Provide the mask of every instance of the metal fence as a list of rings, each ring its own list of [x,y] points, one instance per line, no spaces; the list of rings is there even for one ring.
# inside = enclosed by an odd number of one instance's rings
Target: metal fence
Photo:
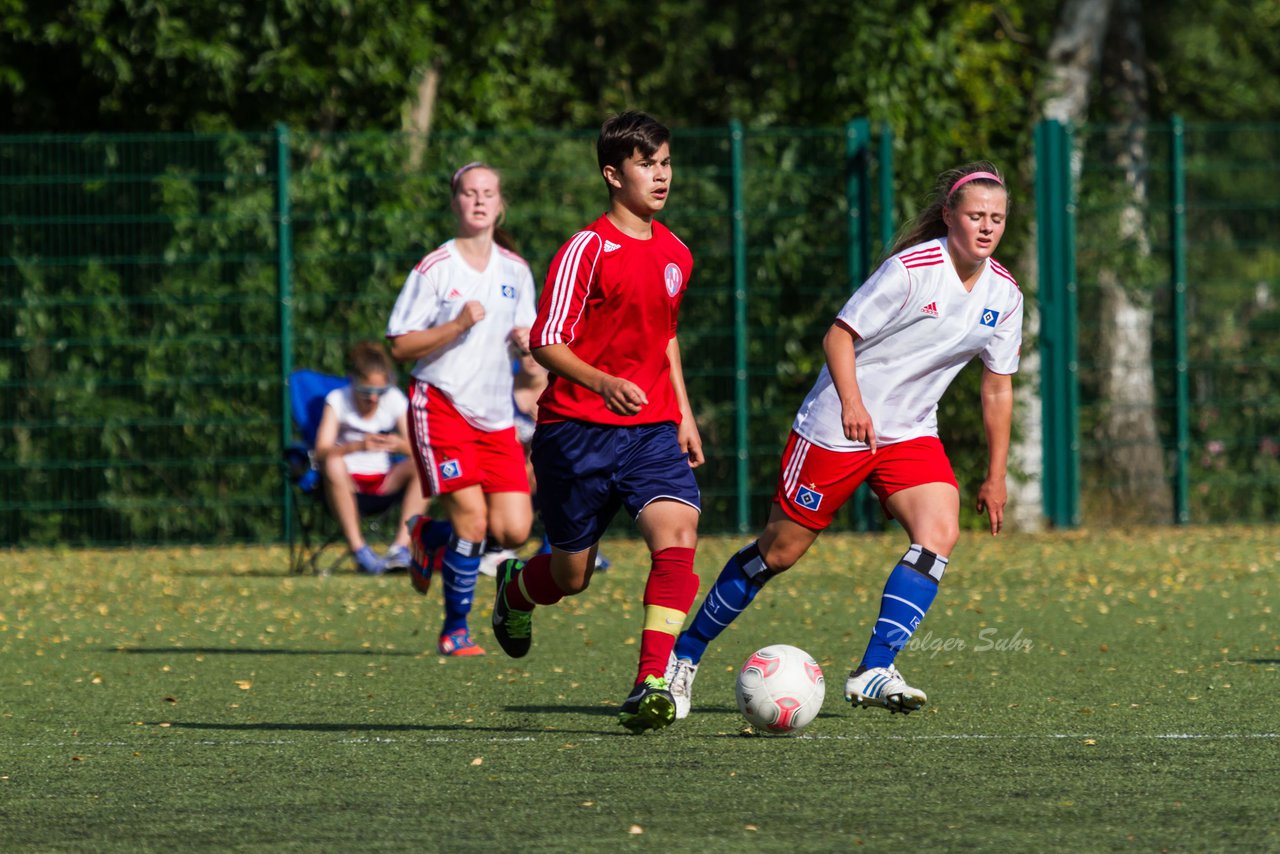
[[[594,166],[594,133],[543,132],[436,135],[315,135],[280,129],[263,134],[0,137],[0,323],[0,543],[13,545],[269,541],[288,535],[290,497],[280,455],[291,434],[284,378],[295,365],[342,372],[345,352],[357,339],[381,339],[388,312],[408,271],[424,252],[453,235],[447,181],[456,164],[482,158],[503,170],[509,226],[538,277],[561,242],[604,210],[605,192]],[[858,119],[843,128],[747,130],[738,125],[676,134],[676,189],[664,221],[696,249],[693,289],[681,317],[686,376],[709,456],[702,476],[705,531],[746,530],[764,519],[789,418],[817,370],[822,332],[893,226],[890,137]],[[855,507],[842,524],[864,525]]]
[[[1055,123],[1044,123],[1037,132],[1037,158],[1045,417],[1046,513],[1057,524],[1272,522],[1280,517],[1280,181],[1280,124],[1185,124],[1176,118],[1165,124],[1088,126],[1073,133]]]
[[[341,372],[345,352],[357,339],[378,339],[404,276],[422,254],[453,234],[447,180],[456,164],[479,158],[500,166],[510,204],[508,224],[538,277],[561,242],[604,209],[605,195],[594,166],[593,133],[538,132],[436,135],[316,135],[277,130],[262,134],[0,137],[0,545],[272,541],[287,536],[290,514],[280,450],[292,435],[283,379],[295,365]],[[1037,128],[1035,168],[1041,326],[1045,514],[1054,525],[1275,520],[1280,517],[1280,201],[1280,125],[1186,125],[1176,120],[1159,125]],[[859,119],[842,128],[750,130],[736,125],[677,133],[675,193],[663,219],[695,249],[694,285],[681,321],[686,373],[710,461],[702,471],[705,532],[751,529],[763,522],[787,425],[821,363],[820,334],[894,229],[892,139]],[[984,445],[947,438],[958,472],[982,472]],[[838,523],[847,528],[875,524],[875,510],[857,501]]]

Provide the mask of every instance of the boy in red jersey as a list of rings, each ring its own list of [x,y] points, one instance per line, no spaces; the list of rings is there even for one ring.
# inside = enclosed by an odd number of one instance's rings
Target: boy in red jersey
[[[677,336],[677,315],[693,269],[691,251],[654,217],[666,204],[672,179],[667,128],[641,112],[626,112],[603,123],[597,145],[598,163],[610,194],[609,211],[561,247],[548,272],[531,335],[532,354],[552,375],[539,403],[531,454],[551,553],[522,563],[508,560],[499,568],[492,628],[509,656],[522,657],[530,650],[532,610],[586,590],[594,568],[599,539],[620,507],[631,513],[651,553],[652,565],[644,593],[645,619],[635,686],[620,710],[619,723],[637,734],[673,722],[676,710],[664,674],[674,642],[699,588],[693,568],[701,496],[692,470],[703,462],[702,444],[687,397]]]

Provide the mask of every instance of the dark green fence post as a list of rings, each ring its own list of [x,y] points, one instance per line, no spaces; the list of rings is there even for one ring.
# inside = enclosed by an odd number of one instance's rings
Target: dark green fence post
[[[736,522],[739,533],[748,533],[750,524],[749,403],[747,344],[748,326],[748,290],[744,182],[744,150],[745,134],[741,122],[735,119],[730,122],[732,231],[732,248],[734,291],[734,370],[737,504],[736,509]]]
[[[847,238],[848,242],[847,271],[851,290],[859,285],[866,277],[869,253],[868,239],[869,195],[867,162],[870,139],[870,127],[867,118],[849,120],[846,126],[845,142],[847,221]]]
[[[880,230],[882,253],[887,253],[893,242],[895,231],[895,204],[894,185],[893,136],[891,127],[886,123],[881,126],[878,160],[879,181]]]
[[[281,419],[280,426],[281,445],[279,459],[283,459],[284,448],[291,442],[292,426],[289,379],[292,368],[292,285],[291,278],[292,252],[289,183],[290,174],[288,129],[284,123],[278,123],[275,127],[276,185],[277,298],[280,358]],[[282,467],[282,537],[292,547],[294,539],[292,496],[288,471]]]
[[[1065,126],[1054,120],[1044,120],[1035,130],[1036,172],[1035,182],[1038,238],[1039,302],[1041,317],[1040,343],[1042,359],[1041,385],[1043,417],[1044,502],[1046,515],[1055,527],[1064,528],[1079,524],[1078,397],[1075,328],[1076,308],[1075,304],[1074,225],[1071,167],[1071,142]]]
[[[869,167],[872,136],[869,120],[864,117],[847,121],[845,137],[845,160],[847,219],[847,272],[850,293],[867,278],[871,261],[870,184]],[[875,530],[879,525],[876,503],[865,483],[855,493],[851,506],[855,531]]]
[[[1184,152],[1184,125],[1180,116],[1174,115],[1171,120],[1170,159],[1171,200],[1170,223],[1171,267],[1176,376],[1176,453],[1174,490],[1175,504],[1175,522],[1182,525],[1190,522],[1188,477],[1190,444],[1190,410],[1188,344],[1186,301],[1186,182]]]

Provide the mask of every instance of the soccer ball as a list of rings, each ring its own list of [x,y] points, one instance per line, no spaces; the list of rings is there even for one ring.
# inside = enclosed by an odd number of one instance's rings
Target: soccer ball
[[[759,649],[748,658],[740,670],[736,682],[736,697],[739,710],[753,726],[769,732],[783,734],[797,731],[811,722],[821,709],[825,694],[825,682],[821,669],[813,657],[799,648],[784,644],[776,644]]]

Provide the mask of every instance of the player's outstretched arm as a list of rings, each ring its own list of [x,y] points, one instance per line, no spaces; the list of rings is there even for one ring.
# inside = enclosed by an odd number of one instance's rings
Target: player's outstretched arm
[[[1002,528],[1005,505],[1007,501],[1006,477],[1013,408],[1012,378],[1008,375],[997,374],[984,367],[981,385],[981,397],[984,428],[987,439],[989,454],[987,475],[979,489],[976,500],[976,508],[980,513],[985,512],[989,515],[991,533],[996,536]]]
[[[630,381],[607,374],[584,361],[571,351],[567,344],[551,344],[535,348],[532,352],[536,361],[552,373],[583,386],[600,395],[609,411],[622,415],[636,415],[648,402],[647,397],[642,389]]]
[[[695,468],[701,465],[705,460],[700,434],[691,408],[683,375],[682,358],[677,336],[673,336],[669,341],[666,352],[670,366],[670,376],[676,399],[682,418],[678,428],[678,440],[681,447],[688,455],[690,467]]]

